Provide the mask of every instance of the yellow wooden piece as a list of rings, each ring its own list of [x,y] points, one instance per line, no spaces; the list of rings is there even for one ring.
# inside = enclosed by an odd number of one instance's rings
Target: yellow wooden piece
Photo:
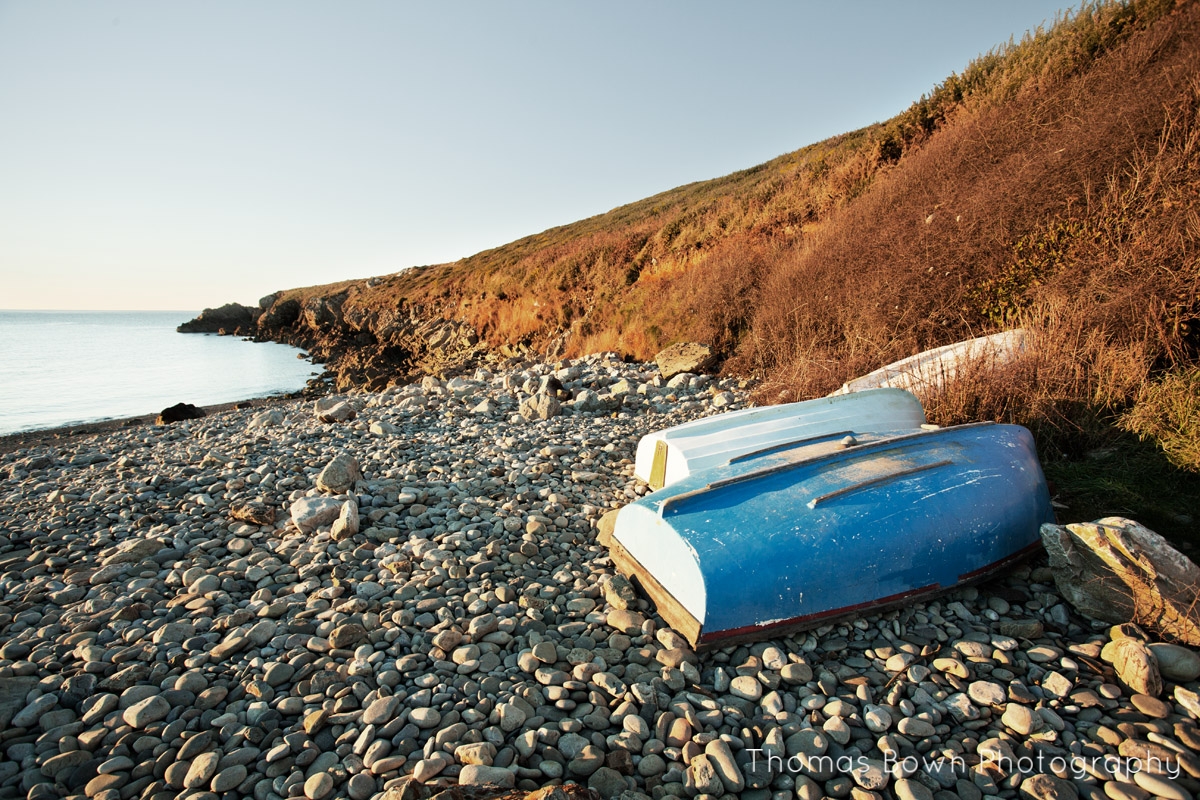
[[[665,485],[665,477],[668,449],[667,441],[661,439],[656,442],[654,455],[648,483],[651,490],[657,490],[661,488]]]

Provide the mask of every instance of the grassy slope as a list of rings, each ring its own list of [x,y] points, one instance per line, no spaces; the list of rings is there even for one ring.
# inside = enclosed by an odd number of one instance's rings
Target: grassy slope
[[[895,196],[903,178],[892,180],[892,196],[878,190],[879,177],[913,172],[913,161],[953,133],[991,115],[1000,128],[1029,109],[1009,109],[1067,83],[1108,52],[1163,15],[1171,3],[1160,0],[1091,8],[1068,22],[982,57],[891,121],[810,146],[733,175],[684,186],[589,219],[556,228],[453,263],[405,271],[352,301],[373,307],[409,305],[470,322],[492,343],[525,341],[539,346],[570,330],[569,353],[616,349],[644,358],[676,339],[705,339],[731,353],[752,327],[757,285],[789,267],[795,250],[830,251],[824,271],[853,279],[878,271],[875,262],[890,256],[886,244],[866,242],[867,259],[855,254],[847,266],[825,232],[829,222],[852,240],[893,237],[905,231],[844,221],[849,209],[899,219],[925,218],[938,203],[918,190]],[[953,250],[961,239],[985,238],[1000,250],[1063,201],[1062,192],[1040,192],[1037,169],[1026,169],[1028,180],[997,194],[1033,206],[1016,216],[988,212],[988,221],[974,223],[940,243]],[[1068,158],[1079,168],[1069,193],[1078,198],[1085,183],[1099,181],[1155,130],[1153,124],[1140,126],[1123,147],[1085,133]],[[948,168],[947,182],[965,190],[978,185],[1005,186],[1006,172],[1033,142],[1012,139],[1007,162],[991,153],[982,161],[969,151]],[[985,320],[975,313],[946,331],[924,331],[920,341],[947,338]],[[1123,125],[1121,105],[1097,104],[1108,128]],[[919,238],[918,251],[938,246],[944,228],[933,228]],[[925,305],[950,306],[940,284],[925,293]],[[915,337],[900,335],[890,350],[911,350]],[[1161,90],[1141,94],[1146,106],[1161,104]],[[876,282],[869,293],[894,291],[893,284]],[[1042,125],[1045,119],[1021,119],[1022,127]],[[304,289],[304,294],[333,291],[333,286]],[[760,335],[777,335],[769,324],[762,324]],[[972,264],[973,269],[994,270],[993,264]],[[898,324],[878,328],[892,334]],[[989,252],[992,262],[1004,253]]]
[[[1077,519],[1123,508],[1170,529],[1200,496],[1200,485],[1167,462],[1160,451],[1122,432],[1119,422],[1149,384],[1162,385],[1196,360],[1200,289],[1196,202],[1200,184],[1200,9],[1195,2],[1144,1],[1091,5],[1069,20],[982,57],[894,120],[819,143],[723,178],[691,184],[449,264],[413,269],[387,278],[375,289],[352,288],[349,305],[410,309],[472,323],[492,344],[525,342],[541,348],[565,334],[568,355],[613,348],[645,359],[671,341],[692,339],[712,342],[728,357],[727,368],[764,377],[767,401],[823,394],[844,380],[920,349],[1015,324],[1027,325],[1043,345],[1036,359],[1012,373],[978,375],[967,385],[923,398],[938,421],[990,418],[1031,425]],[[1133,414],[1125,429],[1154,434],[1156,423]],[[344,285],[294,290],[294,294],[331,293]],[[1124,471],[1104,452],[1138,466]]]

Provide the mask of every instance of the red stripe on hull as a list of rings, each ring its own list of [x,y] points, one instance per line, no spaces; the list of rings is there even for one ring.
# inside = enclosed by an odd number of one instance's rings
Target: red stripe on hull
[[[752,625],[709,633],[702,631],[697,642],[698,649],[716,647],[729,640],[753,638],[767,638],[764,634],[783,629],[797,629],[811,627],[822,620],[850,616],[864,611],[894,606],[920,597],[936,595],[967,583],[976,582],[1002,570],[1040,551],[1043,545],[1038,541],[1004,558],[973,571],[960,575],[958,583],[948,587],[934,584],[849,606],[777,621],[766,625]]]

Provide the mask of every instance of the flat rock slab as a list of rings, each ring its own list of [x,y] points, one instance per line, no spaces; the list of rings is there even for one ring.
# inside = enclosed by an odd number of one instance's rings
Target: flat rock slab
[[[654,359],[664,380],[669,380],[676,375],[683,373],[700,373],[711,367],[716,359],[710,346],[697,343],[679,343],[670,346],[657,354]]]

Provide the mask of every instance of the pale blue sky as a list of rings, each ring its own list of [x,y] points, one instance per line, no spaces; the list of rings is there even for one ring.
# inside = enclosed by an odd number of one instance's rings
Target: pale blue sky
[[[77,2],[0,0],[0,308],[192,309],[234,300],[249,303],[276,289],[393,272],[410,265],[447,262],[689,182],[716,177],[896,114],[981,52],[1055,18],[1057,0],[990,2],[463,2]]]

